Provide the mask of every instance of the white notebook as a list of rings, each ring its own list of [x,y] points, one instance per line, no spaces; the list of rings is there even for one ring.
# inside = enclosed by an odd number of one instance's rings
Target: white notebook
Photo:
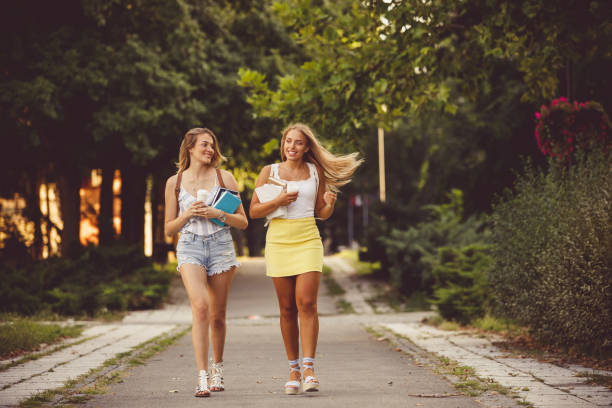
[[[260,202],[262,203],[270,201],[277,197],[282,191],[284,187],[277,185],[269,184],[265,184],[261,186],[254,189],[257,195]],[[267,220],[266,227],[272,218],[281,218],[287,216],[287,206],[280,206],[274,211],[266,216]]]

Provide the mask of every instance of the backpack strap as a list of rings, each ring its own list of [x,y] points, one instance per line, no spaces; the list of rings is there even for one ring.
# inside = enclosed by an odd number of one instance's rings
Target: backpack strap
[[[178,216],[180,211],[179,198],[180,190],[182,175],[183,171],[182,170],[178,172],[176,181],[175,190],[175,194],[177,202],[177,218]]]
[[[220,169],[216,168],[217,177],[219,185],[224,188],[226,188],[225,183],[224,183]]]

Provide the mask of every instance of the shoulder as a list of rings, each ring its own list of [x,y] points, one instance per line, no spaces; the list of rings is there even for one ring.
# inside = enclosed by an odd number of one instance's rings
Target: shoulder
[[[324,179],[325,176],[322,168],[318,165],[314,163],[308,162],[308,164],[313,167],[314,167],[318,175],[319,179]]]
[[[236,180],[232,172],[222,169],[218,169],[220,170],[220,174],[223,180],[224,184],[229,188],[233,190],[237,190],[238,189],[238,185]]]
[[[166,187],[169,187],[174,188],[176,185],[177,180],[178,176],[179,175],[175,174],[174,175],[169,177],[166,182]]]
[[[261,170],[259,174],[267,177],[268,176],[271,174],[271,169],[272,171],[273,164],[267,164],[269,165],[265,165]]]
[[[234,177],[232,172],[229,171],[224,169],[219,169],[222,177],[223,177],[224,181],[226,179],[230,179]]]

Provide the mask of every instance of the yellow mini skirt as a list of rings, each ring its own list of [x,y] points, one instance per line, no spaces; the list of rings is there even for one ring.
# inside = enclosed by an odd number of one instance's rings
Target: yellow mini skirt
[[[322,272],[323,256],[323,247],[320,235],[314,217],[295,219],[272,219],[267,229],[265,251],[266,275],[272,277],[287,277],[313,271]]]

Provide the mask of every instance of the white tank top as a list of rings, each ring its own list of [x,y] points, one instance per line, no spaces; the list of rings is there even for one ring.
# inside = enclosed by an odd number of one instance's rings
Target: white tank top
[[[287,216],[282,218],[290,219],[294,219],[314,217],[314,213],[318,186],[318,173],[314,164],[307,162],[309,168],[310,176],[307,180],[291,181],[284,180],[279,177],[279,163],[275,163],[271,165],[271,176],[278,178],[287,183],[287,186],[297,187],[298,195],[297,200],[287,206]]]
[[[199,217],[191,217],[183,226],[180,231],[181,232],[188,231],[195,234],[203,236],[207,236],[225,228],[229,228],[228,226],[222,227],[206,219]],[[180,210],[179,215],[183,213],[192,203],[196,201],[196,197],[192,195],[185,189],[181,185],[178,200]],[[217,177],[215,174],[215,182],[214,186],[218,185]]]

